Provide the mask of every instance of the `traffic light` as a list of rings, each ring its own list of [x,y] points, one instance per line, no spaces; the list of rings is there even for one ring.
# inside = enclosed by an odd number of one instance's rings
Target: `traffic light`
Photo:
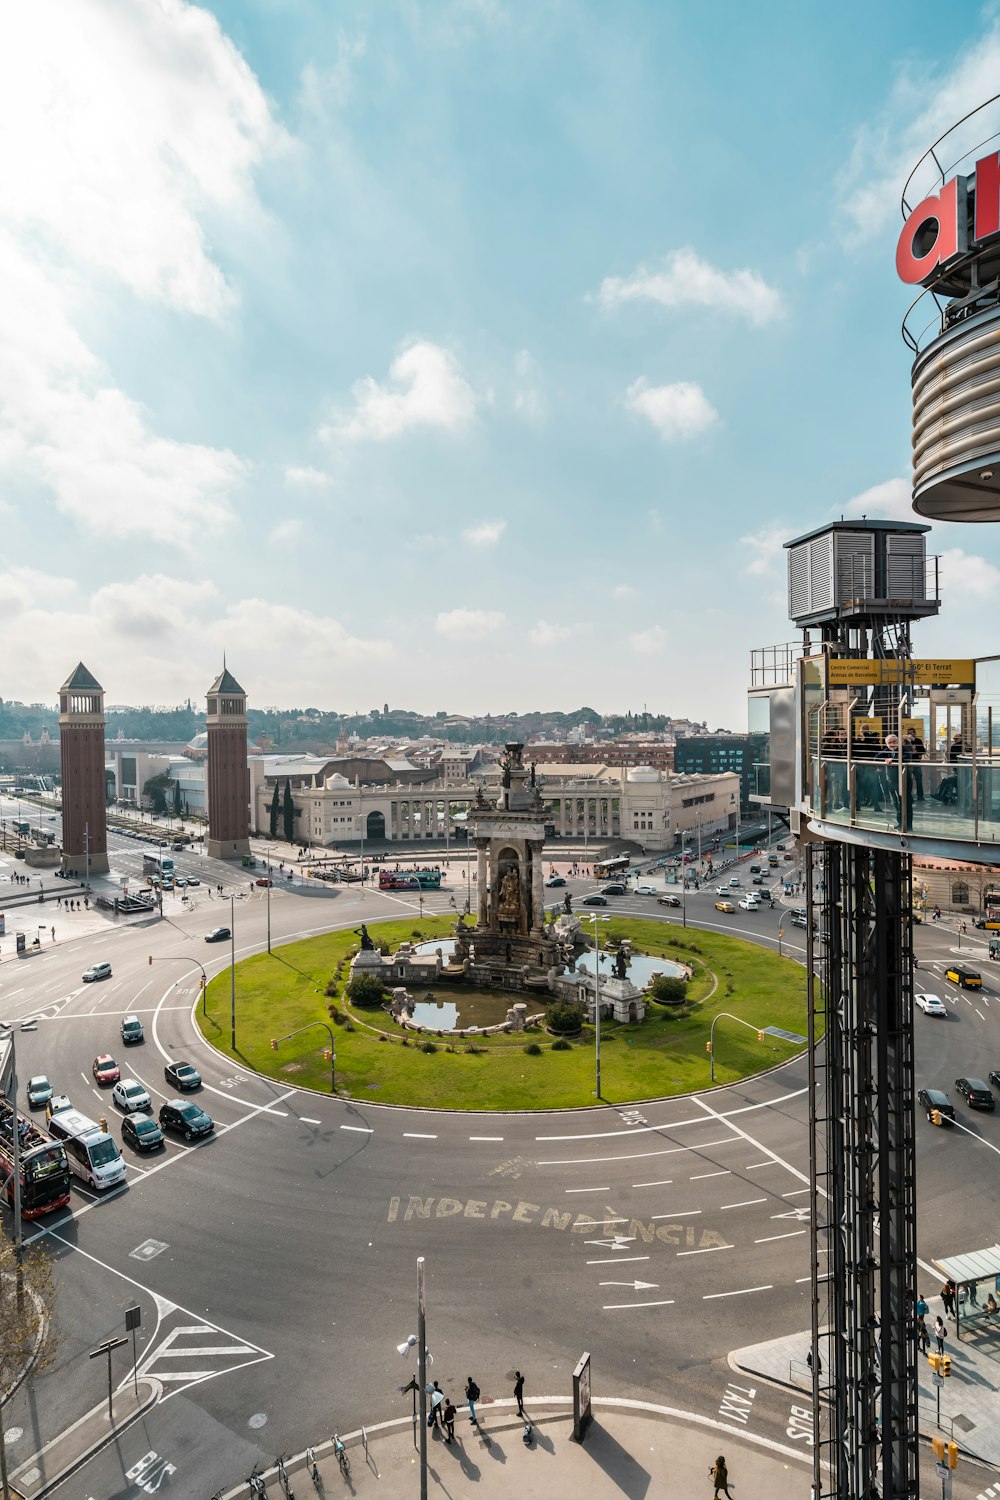
[[[152,955],[149,955],[148,959],[148,963],[150,967],[151,966],[154,960]]]
[[[206,987],[206,976],[203,974],[200,981],[200,987],[203,991]]]
[[[763,1030],[757,1030],[757,1039],[759,1043],[764,1041],[764,1035]]]
[[[949,1468],[953,1470],[957,1468],[959,1455],[958,1446],[954,1441],[948,1441],[946,1444],[947,1463]]]
[[[332,1061],[333,1054],[331,1049],[323,1049],[322,1056],[324,1061],[328,1062]]]
[[[944,1377],[948,1377],[952,1374],[951,1363],[951,1357],[947,1355],[942,1355],[940,1372]]]
[[[939,1127],[942,1123],[942,1116],[940,1111],[935,1109],[931,1111],[931,1116],[930,1116],[932,1123]]]
[[[710,1041],[706,1041],[705,1046],[706,1053],[710,1055],[712,1051],[712,1042]]]
[[[271,1050],[276,1052],[278,1049],[278,1040],[273,1038],[272,1038],[270,1042]]]
[[[936,1436],[931,1439],[932,1450],[938,1463],[944,1464],[950,1469],[956,1469],[958,1464],[958,1445],[954,1442]]]
[[[940,1369],[942,1356],[936,1353],[928,1352],[927,1357],[928,1363],[931,1369],[936,1373],[940,1373]]]

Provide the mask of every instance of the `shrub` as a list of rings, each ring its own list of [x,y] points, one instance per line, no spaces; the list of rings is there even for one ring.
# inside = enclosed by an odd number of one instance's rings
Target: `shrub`
[[[437,1044],[429,1040],[423,1042],[420,1047],[420,1050],[425,1053],[430,1054],[436,1053],[438,1049]]]
[[[542,1047],[536,1042],[532,1042],[523,1048],[525,1054],[532,1056],[538,1056],[542,1055]]]
[[[363,973],[353,976],[347,987],[347,994],[352,1003],[360,1007],[376,1007],[383,1003],[385,992],[382,982],[377,976]]]
[[[662,1005],[675,1006],[683,1004],[686,998],[686,981],[678,976],[659,975],[654,980],[650,988],[650,993],[653,999]]]
[[[556,999],[548,1004],[545,1011],[546,1023],[549,1030],[558,1034],[572,1034],[578,1032],[582,1026],[584,1013],[582,1005]]]
[[[326,984],[324,993],[328,996],[336,996],[338,991],[338,977],[333,977]]]
[[[552,1051],[572,1050],[571,1043],[564,1037],[560,1037],[550,1045]]]
[[[484,1047],[478,1046],[474,1044],[469,1044],[464,1049],[465,1052],[470,1055],[483,1055],[488,1050]]]
[[[391,956],[391,948],[389,944],[385,942],[379,943],[379,951],[382,956],[385,957]]]
[[[346,1018],[343,1013],[335,1003],[328,1005],[328,1012],[332,1020],[337,1024],[342,1024]]]

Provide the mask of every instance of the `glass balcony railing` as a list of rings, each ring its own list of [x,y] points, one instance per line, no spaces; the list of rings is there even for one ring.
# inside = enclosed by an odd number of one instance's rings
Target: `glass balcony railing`
[[[1000,844],[1000,763],[941,763],[924,761],[904,764],[850,760],[816,755],[810,759],[810,800],[813,813],[824,821],[877,832],[906,833],[931,839],[962,841],[971,844]]]

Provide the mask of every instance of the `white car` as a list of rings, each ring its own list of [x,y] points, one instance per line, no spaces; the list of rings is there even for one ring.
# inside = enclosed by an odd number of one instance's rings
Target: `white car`
[[[715,888],[715,894],[719,897],[728,897],[730,893],[729,887],[725,885]]]
[[[741,883],[740,878],[736,876],[730,878],[729,883],[730,888],[738,888]]]
[[[654,896],[657,894],[656,889],[649,885],[635,885],[634,890],[635,894]]]
[[[110,962],[102,962],[92,966],[82,973],[82,981],[85,983],[95,982],[112,977],[112,968]]]
[[[146,1111],[151,1109],[151,1103],[149,1095],[145,1088],[134,1079],[126,1078],[116,1083],[112,1090],[112,1097],[115,1103],[127,1114],[137,1110]]]
[[[948,1012],[945,1004],[938,995],[931,993],[915,993],[914,999],[917,1006],[927,1015],[947,1018]]]
[[[740,900],[738,904],[741,909],[747,911],[755,911],[759,910],[759,902],[752,896],[747,896]]]

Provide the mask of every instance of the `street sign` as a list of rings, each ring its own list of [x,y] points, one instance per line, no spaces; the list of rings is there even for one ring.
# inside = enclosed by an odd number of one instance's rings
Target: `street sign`
[[[945,1382],[945,1377],[936,1372],[932,1372],[932,1387],[940,1388],[944,1386]]]

